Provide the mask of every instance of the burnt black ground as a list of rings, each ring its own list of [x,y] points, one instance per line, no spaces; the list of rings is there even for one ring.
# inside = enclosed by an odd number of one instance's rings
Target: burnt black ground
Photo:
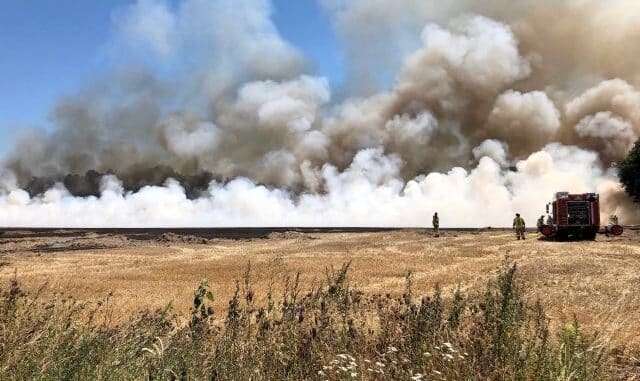
[[[236,228],[231,227],[227,228],[88,228],[84,229],[76,228],[0,228],[0,239],[15,239],[53,237],[81,237],[88,234],[109,235],[121,235],[132,240],[155,240],[164,234],[170,233],[197,237],[205,239],[236,239],[234,240],[268,238],[271,233],[297,232],[302,233],[362,233],[409,230],[422,230],[431,231],[431,228],[393,228],[371,227],[327,227],[323,228],[297,227],[250,227]],[[441,232],[467,232],[500,231],[512,230],[507,228],[441,228]]]

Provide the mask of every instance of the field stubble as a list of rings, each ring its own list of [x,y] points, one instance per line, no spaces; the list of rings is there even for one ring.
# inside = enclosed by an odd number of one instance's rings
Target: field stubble
[[[637,234],[632,231],[622,238],[585,242],[557,243],[537,240],[515,241],[507,231],[447,232],[438,240],[420,230],[317,233],[276,232],[263,239],[230,240],[171,233],[145,235],[101,232],[12,232],[0,237],[0,281],[5,283],[0,298],[0,374],[9,379],[120,379],[324,379],[336,380],[439,379],[634,379],[638,377],[640,257]]]
[[[215,308],[220,311],[234,292],[234,281],[241,278],[247,263],[252,263],[254,288],[258,297],[264,297],[270,285],[276,290],[280,290],[287,275],[300,272],[303,289],[324,280],[326,269],[351,261],[349,280],[352,286],[367,293],[401,295],[404,289],[406,274],[411,271],[415,293],[429,293],[439,284],[445,297],[450,297],[458,287],[463,291],[483,287],[506,256],[516,262],[529,299],[540,301],[552,319],[552,326],[571,320],[574,314],[585,328],[601,332],[613,342],[625,346],[640,348],[640,235],[632,231],[617,239],[600,238],[594,242],[572,242],[560,243],[537,240],[532,233],[527,241],[518,241],[507,231],[445,232],[438,240],[421,230],[352,233],[273,233],[266,239],[205,239],[168,233],[148,240],[119,234],[78,233],[67,237],[13,233],[10,238],[0,237],[0,281],[5,287],[15,275],[26,290],[35,290],[43,286],[43,296],[63,293],[79,301],[96,301],[111,293],[110,303],[113,323],[122,322],[141,310],[161,308],[171,302],[177,314],[187,320],[194,287],[205,277],[217,296]]]

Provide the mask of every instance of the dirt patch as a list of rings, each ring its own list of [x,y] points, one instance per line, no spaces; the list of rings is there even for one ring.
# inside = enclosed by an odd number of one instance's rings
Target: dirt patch
[[[201,244],[205,245],[211,243],[211,240],[201,237],[190,235],[182,235],[168,232],[170,233],[165,233],[159,236],[156,240],[157,242],[166,243],[192,244]]]
[[[54,242],[54,243],[42,245],[35,246],[32,251],[37,252],[56,252],[79,251],[89,250],[104,249],[111,249],[115,247],[110,246],[97,244],[86,242],[88,243],[76,242],[67,243],[65,242]]]
[[[25,251],[42,252],[63,252],[82,251],[104,249],[113,249],[130,245],[127,237],[117,236],[110,236],[108,235],[102,236],[94,234],[89,234],[83,237],[67,239],[63,238],[37,244],[30,247],[24,247]]]
[[[267,238],[274,240],[290,239],[303,240],[308,240],[315,239],[308,234],[302,232],[294,231],[286,231],[284,232],[274,232],[269,234]]]

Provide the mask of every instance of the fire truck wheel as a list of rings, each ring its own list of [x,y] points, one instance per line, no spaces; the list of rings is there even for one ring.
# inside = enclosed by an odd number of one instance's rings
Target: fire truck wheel
[[[555,237],[557,241],[565,241],[568,239],[568,235],[567,232],[563,231],[558,231]]]

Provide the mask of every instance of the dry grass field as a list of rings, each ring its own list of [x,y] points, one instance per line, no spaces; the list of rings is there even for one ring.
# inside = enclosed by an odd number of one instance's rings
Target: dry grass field
[[[406,274],[412,271],[415,293],[430,293],[438,283],[442,287],[444,298],[451,297],[458,287],[463,290],[482,289],[507,255],[516,262],[529,299],[540,300],[551,319],[552,328],[571,321],[574,313],[584,328],[600,332],[613,346],[640,348],[640,233],[629,230],[620,238],[598,237],[598,241],[557,243],[539,240],[532,232],[526,241],[516,241],[511,233],[502,230],[471,232],[446,231],[437,239],[419,230],[350,233],[346,232],[324,233],[272,233],[267,238],[211,239],[170,233],[145,236],[118,232],[47,232],[11,231],[0,235],[0,283],[4,289],[15,276],[25,290],[34,291],[42,287],[43,298],[60,292],[81,301],[95,302],[112,293],[109,303],[114,324],[126,320],[140,310],[160,308],[172,302],[175,312],[187,321],[194,291],[202,278],[207,278],[214,294],[216,311],[225,309],[234,289],[234,281],[241,278],[250,261],[256,296],[263,299],[270,285],[276,294],[283,288],[286,276],[301,272],[303,289],[325,280],[326,269],[352,261],[348,280],[351,285],[368,293],[399,295],[404,291]]]

